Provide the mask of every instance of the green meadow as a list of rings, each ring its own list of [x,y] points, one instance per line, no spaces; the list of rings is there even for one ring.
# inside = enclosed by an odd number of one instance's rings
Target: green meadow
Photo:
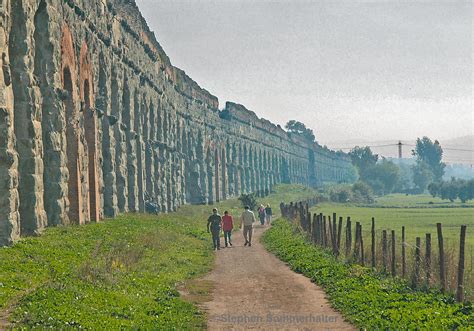
[[[408,196],[401,194],[391,194],[377,199],[374,205],[358,205],[326,202],[318,205],[311,209],[313,213],[321,213],[332,216],[335,212],[338,218],[342,216],[345,224],[347,217],[351,217],[353,228],[353,237],[355,222],[361,222],[364,240],[364,247],[366,258],[369,258],[371,238],[371,218],[375,217],[376,227],[376,253],[380,262],[382,230],[395,230],[396,234],[396,244],[397,266],[400,271],[401,235],[401,228],[405,225],[407,248],[407,260],[412,262],[416,244],[416,237],[421,237],[421,250],[424,254],[425,235],[430,232],[432,240],[433,270],[436,266],[438,253],[437,231],[436,224],[441,222],[443,231],[444,243],[447,259],[448,287],[454,292],[456,285],[456,279],[459,256],[460,229],[462,225],[467,225],[465,256],[465,268],[466,294],[468,298],[474,298],[474,203],[447,202],[427,195],[416,195]],[[390,239],[391,232],[387,231],[387,235]]]

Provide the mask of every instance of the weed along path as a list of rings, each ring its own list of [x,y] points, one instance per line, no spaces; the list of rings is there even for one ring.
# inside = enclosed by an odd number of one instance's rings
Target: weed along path
[[[234,232],[233,237],[233,248],[224,248],[217,252],[215,268],[204,279],[214,282],[212,300],[202,304],[208,315],[208,330],[279,329],[293,330],[297,329],[306,330],[354,330],[355,328],[343,320],[343,316],[331,308],[325,296],[324,291],[305,277],[290,270],[288,266],[267,251],[260,242],[260,237],[266,229],[257,225],[254,229],[254,237],[252,241],[252,247],[245,247],[241,232]]]

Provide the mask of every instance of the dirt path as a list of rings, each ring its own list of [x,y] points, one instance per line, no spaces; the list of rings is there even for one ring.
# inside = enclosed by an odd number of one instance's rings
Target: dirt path
[[[343,320],[342,316],[331,308],[322,289],[312,283],[309,279],[290,270],[288,266],[266,251],[260,242],[260,238],[265,229],[259,226],[254,229],[254,237],[252,241],[252,247],[245,247],[241,232],[233,232],[233,248],[224,248],[217,252],[216,265],[213,271],[204,278],[214,283],[214,288],[212,300],[203,304],[208,313],[209,318],[208,325],[209,330],[277,329],[284,330],[323,330],[328,329],[335,330],[354,330],[355,328]]]

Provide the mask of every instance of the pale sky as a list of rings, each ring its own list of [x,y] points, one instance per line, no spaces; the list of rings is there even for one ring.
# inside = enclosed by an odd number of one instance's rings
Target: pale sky
[[[334,148],[340,142],[357,141],[372,142],[398,140],[409,140],[426,135],[434,139],[445,139],[474,134],[473,90],[473,1],[290,1],[236,0],[232,1],[136,0],[151,29],[174,65],[182,69],[201,86],[219,98],[221,109],[227,101],[239,102],[263,117],[283,126],[290,119],[300,120],[314,130],[318,142]]]

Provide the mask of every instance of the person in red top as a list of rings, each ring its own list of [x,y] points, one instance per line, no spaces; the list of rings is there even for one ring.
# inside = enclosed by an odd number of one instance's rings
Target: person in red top
[[[225,243],[225,247],[228,247],[228,243],[231,247],[232,246],[231,239],[231,235],[233,228],[233,219],[231,215],[229,215],[228,211],[224,211],[224,215],[222,218],[222,227],[224,234]]]

